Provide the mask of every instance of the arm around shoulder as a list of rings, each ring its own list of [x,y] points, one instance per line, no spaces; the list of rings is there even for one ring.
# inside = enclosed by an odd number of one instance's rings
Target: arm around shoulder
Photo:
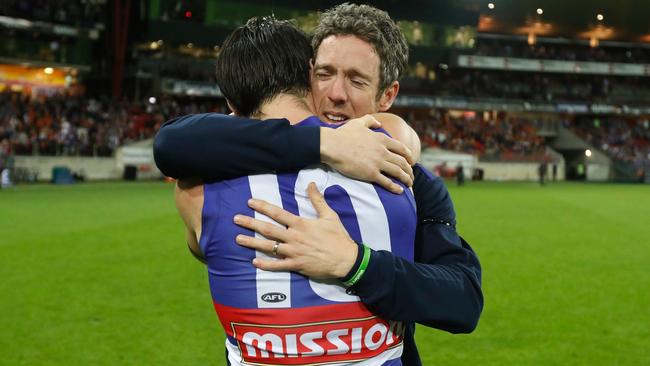
[[[475,330],[483,308],[483,295],[481,287],[481,267],[477,256],[467,242],[458,235],[455,228],[455,216],[452,201],[441,179],[428,174],[421,166],[416,164],[414,189],[418,210],[418,222],[414,250],[414,262],[385,251],[373,251],[365,275],[351,288],[371,310],[386,319],[417,322],[424,325],[455,333],[468,333]]]
[[[200,177],[206,180],[218,180],[278,170],[297,170],[320,161],[319,149],[320,137],[320,128],[308,126],[293,128],[286,119],[278,119],[261,121],[212,113],[180,117],[166,122],[161,128],[154,140],[154,156],[157,166],[165,175],[180,179],[191,177]]]

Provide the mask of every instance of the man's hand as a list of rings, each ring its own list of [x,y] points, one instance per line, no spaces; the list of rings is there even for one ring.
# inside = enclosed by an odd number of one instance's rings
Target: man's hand
[[[287,228],[255,219],[247,216],[237,215],[234,219],[234,223],[263,235],[266,239],[256,238],[238,234],[236,240],[238,244],[272,255],[275,246],[279,260],[254,258],[253,264],[257,268],[270,271],[294,271],[315,279],[340,278],[346,276],[355,263],[358,252],[357,244],[351,239],[335,211],[330,208],[314,183],[310,183],[308,187],[308,195],[318,214],[318,219],[306,219],[292,214],[278,207],[261,200],[250,199],[249,206],[254,210],[269,217]]]
[[[329,165],[345,175],[357,179],[377,183],[393,193],[402,193],[402,187],[392,181],[388,176],[396,178],[409,187],[413,185],[413,172],[411,167],[415,162],[409,149],[404,144],[381,133],[374,132],[369,128],[378,128],[382,126],[373,116],[367,115],[362,117],[348,121],[345,125],[337,129],[321,128],[321,161]]]

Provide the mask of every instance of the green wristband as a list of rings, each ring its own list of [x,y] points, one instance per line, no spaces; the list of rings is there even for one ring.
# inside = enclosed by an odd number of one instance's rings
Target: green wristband
[[[361,263],[355,274],[347,281],[343,283],[345,287],[350,287],[357,283],[366,271],[370,258],[371,251],[369,247],[362,243],[363,247],[363,255]]]

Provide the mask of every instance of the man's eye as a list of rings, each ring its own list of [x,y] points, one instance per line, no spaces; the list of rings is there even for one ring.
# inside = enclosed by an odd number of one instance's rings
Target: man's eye
[[[365,85],[365,83],[361,80],[356,79],[352,79],[351,81],[354,86],[360,87]]]
[[[329,76],[330,76],[330,74],[326,72],[317,72],[316,75],[317,78],[325,78]]]

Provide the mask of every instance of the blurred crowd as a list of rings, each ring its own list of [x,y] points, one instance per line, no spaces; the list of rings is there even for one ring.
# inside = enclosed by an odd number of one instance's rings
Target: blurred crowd
[[[560,44],[538,43],[530,45],[526,42],[480,38],[477,44],[474,54],[481,56],[509,57],[520,58],[543,59],[573,61],[611,62],[630,63],[650,63],[650,48],[626,47],[591,47],[586,44],[581,45],[573,44]]]
[[[447,150],[477,155],[486,160],[525,161],[541,161],[544,157],[546,145],[543,137],[537,135],[537,121],[518,117],[502,117],[486,119],[476,117],[473,113],[467,117],[453,117],[449,114],[437,113],[432,117],[425,119],[417,119],[409,121],[420,137],[424,146],[436,147]]]
[[[211,112],[227,113],[224,101],[183,99],[164,97],[157,100],[113,102],[108,99],[61,94],[36,97],[13,92],[2,92],[0,96],[0,140],[6,150],[18,155],[30,155],[34,154],[50,156],[70,155],[93,156],[111,156],[120,145],[152,137],[165,121],[180,115]],[[536,121],[510,117],[502,117],[485,120],[474,115],[470,118],[433,111],[432,117],[420,118],[409,116],[408,120],[421,137],[424,144],[448,150],[473,154],[489,158],[510,160],[537,159],[544,150],[544,139],[538,136]]]
[[[97,156],[111,156],[117,147],[123,144],[152,137],[162,124],[167,120],[180,115],[209,112],[225,112],[224,102],[166,98],[159,100],[113,102],[106,98],[98,98],[61,94],[36,97],[13,92],[1,92],[0,97],[0,141],[9,146],[12,152],[17,155],[29,155],[33,154],[53,156],[66,155]]]
[[[646,162],[650,160],[650,123],[647,119],[643,120],[630,120],[619,118],[608,118],[603,120],[597,119],[585,119],[574,122],[570,126],[573,131],[579,136],[587,141],[595,147],[607,153],[616,160],[632,163],[638,168],[641,168]]]
[[[118,102],[107,99],[65,94],[35,97],[15,92],[1,92],[0,97],[0,156],[22,155],[69,156],[112,156],[117,148],[121,145],[152,137],[164,122],[177,116],[210,112],[227,113],[227,108],[223,100],[163,97],[159,99],[152,98],[142,101],[125,100]],[[424,146],[438,147],[447,150],[477,155],[484,160],[515,161],[542,161],[545,157],[546,146],[543,132],[549,130],[549,121],[526,117],[508,115],[504,113],[484,115],[472,112],[459,113],[431,110],[426,114],[405,111],[399,111],[420,136]],[[640,164],[650,159],[650,120],[628,120],[611,118],[604,120],[580,120],[563,124],[597,148],[609,153],[614,159]]]

